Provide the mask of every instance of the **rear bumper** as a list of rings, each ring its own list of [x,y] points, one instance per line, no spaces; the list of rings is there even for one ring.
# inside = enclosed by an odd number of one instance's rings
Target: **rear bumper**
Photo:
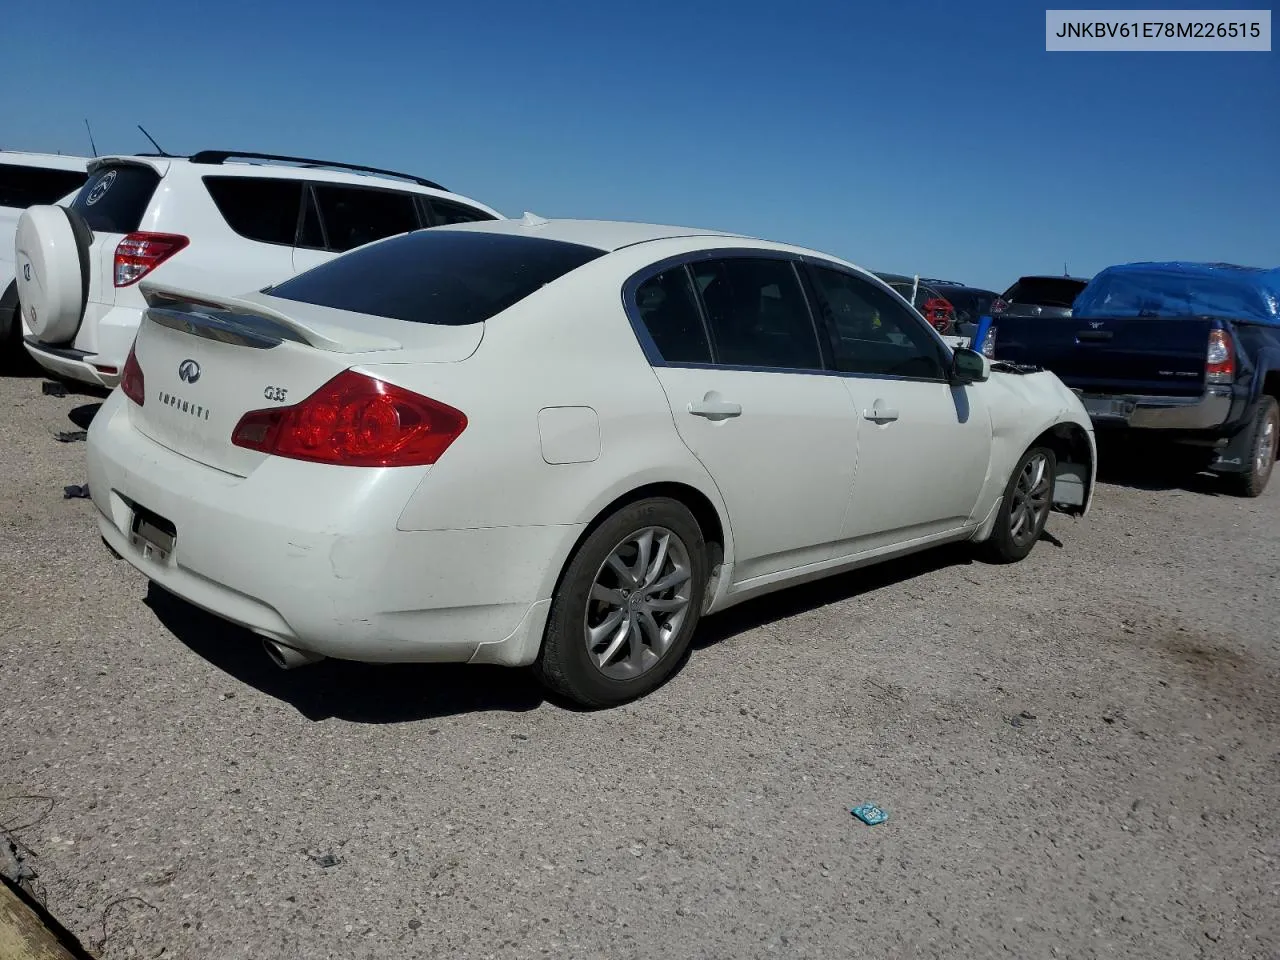
[[[297,463],[270,458],[244,479],[198,464],[144,437],[130,425],[125,400],[118,392],[108,399],[91,425],[87,455],[89,484],[101,534],[113,550],[154,582],[196,606],[271,639],[323,656],[374,662],[477,662],[524,666],[536,658],[551,601],[540,594],[549,567],[578,528],[543,526],[407,532],[396,529],[397,516],[422,478],[422,470],[382,471],[379,476],[338,466],[308,470],[302,486]],[[161,559],[133,536],[132,523],[138,507],[160,516],[177,530],[171,553]]]
[[[32,334],[24,337],[24,346],[28,352],[41,367],[60,377],[94,385],[112,390],[120,381],[123,359],[118,363],[84,351],[68,347],[56,347],[41,343]]]
[[[24,343],[29,353],[42,367],[62,377],[111,389],[118,385],[127,356],[137,334],[143,313],[140,307],[90,302],[86,305],[84,316],[72,345],[53,345],[40,342],[38,338],[27,333]]]
[[[1076,391],[1091,419],[1098,428],[1117,427],[1133,429],[1190,432],[1210,431],[1223,427],[1231,421],[1234,394],[1231,385],[1209,386],[1203,395],[1196,397],[1179,397],[1107,394],[1102,395]]]

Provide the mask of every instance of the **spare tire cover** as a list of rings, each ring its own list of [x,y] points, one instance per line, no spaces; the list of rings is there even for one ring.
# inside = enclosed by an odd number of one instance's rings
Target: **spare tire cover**
[[[27,208],[19,218],[15,245],[18,294],[23,320],[40,341],[52,344],[65,343],[74,339],[84,313],[86,286],[85,261],[79,248],[69,211],[59,206],[41,205]]]

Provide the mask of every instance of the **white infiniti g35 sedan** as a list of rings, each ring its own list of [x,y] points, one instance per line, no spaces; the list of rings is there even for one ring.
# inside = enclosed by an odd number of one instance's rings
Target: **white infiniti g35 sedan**
[[[382,662],[447,661],[533,666],[549,687],[589,707],[617,704],[651,691],[680,666],[700,618],[762,593],[950,541],[973,540],[994,560],[1018,561],[1032,549],[1052,508],[1083,515],[1092,501],[1096,453],[1091,423],[1077,398],[1051,373],[991,364],[977,352],[951,349],[903,299],[865,270],[815,251],[733,235],[635,223],[543,220],[525,219],[433,228],[375,242],[260,293],[226,298],[155,285],[145,289],[149,307],[121,380],[88,431],[89,486],[106,544],[163,588],[263,637],[273,659],[286,668],[326,657]]]

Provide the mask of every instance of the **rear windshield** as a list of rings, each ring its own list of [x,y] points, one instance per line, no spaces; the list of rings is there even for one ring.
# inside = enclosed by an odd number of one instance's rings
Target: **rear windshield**
[[[83,216],[92,230],[105,233],[130,233],[138,229],[160,179],[158,173],[149,166],[130,164],[105,167],[95,170],[81,189],[71,206]]]
[[[1021,278],[1004,294],[1002,299],[1011,304],[1030,304],[1044,306],[1070,308],[1076,297],[1087,285],[1085,281],[1068,278],[1041,277]]]
[[[599,249],[547,239],[437,228],[410,233],[355,250],[265,291],[274,297],[410,322],[444,325],[463,325],[484,321],[580,266],[604,255]]]
[[[35,205],[53,204],[82,185],[87,177],[84,172],[51,169],[22,165],[0,164],[0,206],[23,209]]]

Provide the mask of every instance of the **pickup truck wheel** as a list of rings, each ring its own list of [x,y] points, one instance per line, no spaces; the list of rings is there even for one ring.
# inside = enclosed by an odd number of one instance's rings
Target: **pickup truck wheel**
[[[1252,425],[1248,428],[1251,432],[1248,448],[1250,460],[1249,467],[1245,472],[1227,476],[1228,483],[1237,495],[1253,498],[1259,496],[1265,490],[1276,461],[1277,440],[1280,435],[1280,407],[1274,397],[1265,396],[1260,403]]]
[[[1026,451],[1018,462],[1005,489],[1002,503],[991,535],[984,545],[984,551],[988,560],[998,563],[1008,563],[1020,561],[1030,553],[1043,531],[1052,507],[1052,498],[1056,473],[1056,455],[1048,447],[1036,446]]]

